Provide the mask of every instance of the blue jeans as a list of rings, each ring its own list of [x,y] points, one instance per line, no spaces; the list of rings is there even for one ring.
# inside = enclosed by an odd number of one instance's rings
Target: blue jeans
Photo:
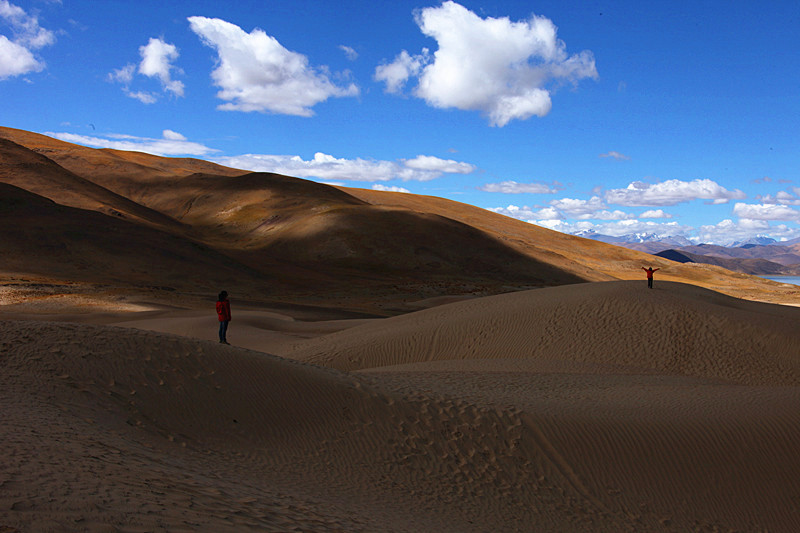
[[[220,342],[227,342],[226,335],[229,322],[230,321],[221,321],[220,323],[219,334],[219,338]]]

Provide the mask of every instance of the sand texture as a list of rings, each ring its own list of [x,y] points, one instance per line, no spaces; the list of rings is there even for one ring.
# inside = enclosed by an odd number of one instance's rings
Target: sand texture
[[[27,321],[0,321],[2,439],[4,452],[0,467],[0,525],[11,531],[793,531],[800,527],[800,367],[799,309],[737,300],[695,287],[665,282],[652,291],[631,281],[534,290],[455,303],[381,320],[303,322],[269,311],[244,313],[241,333],[254,345],[283,352],[284,357],[182,336],[200,325],[208,336],[207,317],[186,312],[125,321],[125,326]],[[171,332],[146,331],[156,325]],[[234,320],[230,340],[237,340]]]

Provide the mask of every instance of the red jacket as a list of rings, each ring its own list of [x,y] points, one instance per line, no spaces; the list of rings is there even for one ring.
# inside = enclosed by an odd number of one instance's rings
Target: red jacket
[[[223,301],[216,301],[216,310],[218,315],[218,319],[220,322],[227,321],[231,321],[231,316],[230,303],[227,299]]]
[[[642,266],[643,271],[644,269],[648,280],[653,278],[653,273],[658,270],[661,270],[659,269],[654,269],[650,268],[646,269],[643,267]]]

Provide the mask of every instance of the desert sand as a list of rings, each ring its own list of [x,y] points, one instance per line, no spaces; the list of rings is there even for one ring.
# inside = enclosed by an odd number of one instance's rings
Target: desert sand
[[[283,176],[248,174],[208,163],[78,147],[26,132],[0,128],[0,397],[0,532],[55,531],[334,531],[439,532],[800,531],[800,295],[798,289],[705,265],[687,265],[545,230],[456,202],[412,195],[329,187]],[[233,312],[228,346],[218,343],[214,300],[221,287],[231,293]],[[640,266],[660,266],[653,291],[648,290]]]
[[[1,322],[3,446],[0,524],[10,531],[655,531],[793,531],[800,527],[800,351],[799,308],[743,301],[684,284],[661,283],[652,291],[639,282],[608,282],[539,289],[446,304],[392,318],[302,321],[278,312],[245,310],[231,322],[230,340],[249,348],[217,344],[213,313],[185,310],[60,314],[64,321],[8,320]]]

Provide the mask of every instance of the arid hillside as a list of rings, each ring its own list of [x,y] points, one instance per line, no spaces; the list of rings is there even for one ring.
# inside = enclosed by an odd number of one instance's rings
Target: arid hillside
[[[583,282],[642,278],[641,265],[660,267],[658,278],[695,284],[737,296],[761,300],[800,303],[800,296],[795,289],[708,265],[680,264],[639,252],[555,232],[468,205],[433,197],[335,187],[281,175],[246,172],[195,159],[159,157],[140,153],[93,149],[14,129],[0,127],[0,182],[8,185],[2,188],[4,228],[15,237],[3,240],[3,277],[31,275],[57,281],[76,281],[136,287],[154,286],[189,292],[206,292],[223,285],[254,299],[320,305],[335,303],[337,307],[386,314],[401,312],[416,300],[451,295],[482,295]]]

